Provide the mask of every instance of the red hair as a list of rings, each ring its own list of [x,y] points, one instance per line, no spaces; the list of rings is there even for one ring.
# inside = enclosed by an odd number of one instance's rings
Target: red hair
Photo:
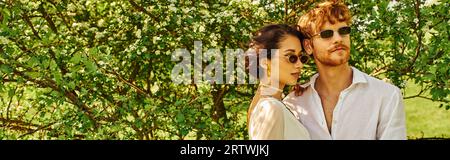
[[[332,0],[330,1],[322,2],[305,14],[301,16],[298,22],[301,31],[307,38],[311,38],[315,34],[320,31],[320,30],[326,22],[333,24],[340,22],[346,22],[347,24],[351,24],[351,15],[349,10],[347,6],[343,3],[338,0]]]

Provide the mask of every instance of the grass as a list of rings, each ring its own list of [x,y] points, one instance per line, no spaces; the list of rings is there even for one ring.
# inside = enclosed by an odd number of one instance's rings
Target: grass
[[[445,110],[445,108],[439,108],[440,102],[434,102],[430,100],[421,98],[413,98],[404,100],[406,116],[407,133],[408,139],[427,138],[425,139],[434,138],[450,138],[450,110]],[[408,83],[406,91],[405,97],[417,94],[420,88],[416,85],[412,83]],[[427,93],[425,96],[429,96]]]

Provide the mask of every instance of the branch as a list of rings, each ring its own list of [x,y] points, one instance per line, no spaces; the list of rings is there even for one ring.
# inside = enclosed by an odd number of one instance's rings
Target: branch
[[[72,104],[79,107],[88,117],[94,124],[94,125],[97,129],[98,125],[98,124],[95,119],[90,108],[85,104],[80,101],[77,94],[76,95],[75,91],[65,91],[58,86],[53,80],[49,79],[41,80],[37,80],[30,77],[21,72],[20,72],[15,69],[13,69],[13,73],[18,76],[25,78],[25,79],[41,86],[42,87],[47,87],[52,89],[63,94],[63,95],[69,99]],[[2,63],[0,62],[0,64],[4,64]]]
[[[409,66],[408,66],[406,71],[410,71],[412,70],[414,65],[416,61],[419,56],[420,52],[420,50],[422,47],[422,31],[420,29],[421,18],[420,9],[420,1],[418,0],[416,0],[415,6],[415,10],[416,16],[418,20],[415,30],[417,36],[418,42],[416,49],[416,53]]]
[[[120,76],[117,72],[113,70],[111,71],[101,68],[100,69],[104,71],[103,72],[114,75],[115,76],[121,81],[125,83],[136,90],[139,94],[142,94],[146,97],[150,97],[150,95],[145,92],[145,91],[134,84],[133,83],[126,80]],[[95,59],[94,58],[95,63],[97,63]]]
[[[241,96],[251,97],[255,95],[253,94],[247,93],[236,90],[235,91],[236,93]]]
[[[287,23],[288,19],[287,20],[288,16],[288,0],[285,0],[284,5],[284,22]]]
[[[130,76],[129,75],[130,79],[129,81],[132,83],[134,82],[136,77],[140,70],[140,65],[137,64],[137,60],[136,60],[132,62],[132,64],[131,68],[133,68],[133,70]]]
[[[429,29],[430,30],[435,27],[441,23],[445,21],[448,21],[450,19],[448,18],[444,18],[442,19],[438,22],[437,23],[432,25],[428,27]]]
[[[19,82],[17,80],[13,79],[2,79],[1,82]]]
[[[450,101],[448,100],[443,99],[441,100],[435,100],[431,98],[419,95],[416,95],[412,96],[406,97],[403,99],[417,98],[421,98],[433,101],[438,101],[446,103],[450,103]]]
[[[372,73],[368,74],[375,77],[376,76],[387,71],[392,64],[387,64],[389,65],[384,65],[384,66],[380,68],[376,68],[373,72],[372,70]]]
[[[71,32],[71,26],[69,25],[68,24],[64,15],[58,10],[57,11],[57,15],[62,19],[64,23]],[[56,8],[58,8],[56,4],[55,3],[55,2],[47,0],[49,1],[47,2],[49,2]]]
[[[20,72],[15,69],[13,69],[13,73],[30,81],[43,87],[47,87],[51,88],[56,91],[61,93],[70,100],[70,103],[74,104],[74,105],[79,107],[89,118],[94,124],[95,128],[97,128],[98,124],[92,114],[92,112],[88,106],[80,101],[75,91],[66,91],[62,89],[52,80],[51,79],[41,80],[34,79],[26,75],[22,72]],[[65,72],[67,73],[66,69],[60,65],[57,60],[55,60],[63,73]],[[50,52],[53,57],[51,57],[56,59],[55,54],[50,48]],[[29,68],[24,66],[20,64],[14,64],[20,67],[25,68]],[[22,49],[27,51],[29,50],[24,47]],[[4,64],[1,62],[0,60],[0,64]]]
[[[52,59],[54,59],[59,69],[60,69],[63,76],[67,73],[68,73],[68,71],[65,66],[66,65],[62,63],[62,59],[61,61],[56,58],[56,56],[55,52],[51,49],[49,49],[49,52]]]
[[[9,119],[10,119],[9,112],[10,114],[10,109],[14,95],[13,94],[13,96],[10,97],[10,98],[6,112],[6,118]],[[16,90],[17,92],[17,88],[18,87],[14,88],[14,93],[15,95]]]
[[[37,124],[29,123],[19,120],[11,119],[7,119],[0,117],[0,122],[8,124],[6,126],[9,124],[13,124],[13,125],[18,126],[25,127],[23,126],[30,127],[37,127],[35,128],[41,127]]]
[[[46,129],[56,123],[55,122],[48,124],[37,128],[26,133],[18,137],[20,138],[24,137],[24,136],[32,134],[40,130],[46,130]]]
[[[405,97],[402,99],[408,99],[417,97],[421,96],[421,95],[424,91],[423,87],[422,86],[421,90],[417,95]]]
[[[25,11],[24,12],[22,16],[23,19],[32,30],[33,34],[39,39],[41,40],[41,38],[38,33],[35,29],[31,21]]]
[[[155,21],[158,22],[160,21],[158,17],[155,16],[150,13],[144,8],[143,7],[138,5],[137,3],[132,0],[128,0],[130,3],[134,8],[135,9],[148,15]]]
[[[47,13],[43,7],[43,4],[41,4],[38,9],[38,11],[42,14],[44,18],[47,22],[50,25],[48,26],[52,29],[53,33],[54,31],[57,35],[58,33],[57,29],[53,21],[49,15]]]

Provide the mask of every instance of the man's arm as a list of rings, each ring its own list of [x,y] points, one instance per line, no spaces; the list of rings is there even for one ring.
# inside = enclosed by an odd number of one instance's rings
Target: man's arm
[[[382,140],[406,140],[406,133],[405,114],[402,95],[399,89],[395,87],[395,90],[387,101],[387,102],[383,104],[380,115],[377,130],[377,139]]]

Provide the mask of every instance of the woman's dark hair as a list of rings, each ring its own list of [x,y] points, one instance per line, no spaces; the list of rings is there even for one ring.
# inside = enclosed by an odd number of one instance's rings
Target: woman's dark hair
[[[265,70],[259,67],[259,62],[260,54],[267,54],[262,56],[271,59],[271,49],[280,49],[280,42],[283,41],[286,36],[290,35],[298,38],[301,41],[299,42],[303,42],[304,38],[303,34],[300,32],[299,27],[292,27],[288,25],[282,24],[271,24],[265,26],[256,32],[254,36],[253,36],[249,45],[250,49],[246,54],[246,70],[257,68],[256,73],[249,72],[251,76],[254,76],[259,79],[265,74]],[[258,102],[260,98],[259,92],[259,88],[257,92],[252,101],[249,107],[247,117],[247,122],[249,122],[251,113],[252,113],[253,109]],[[266,50],[266,52],[261,52],[262,48]],[[303,51],[303,43],[300,44]]]
[[[253,52],[248,52],[246,59],[246,67],[248,71],[252,67],[257,67],[257,75],[251,75],[259,78],[263,75],[264,70],[259,67],[259,58],[261,53],[266,53],[265,57],[271,60],[271,50],[280,48],[280,42],[289,35],[296,37],[302,42],[304,39],[304,35],[300,32],[298,27],[292,27],[288,25],[284,24],[271,24],[265,26],[256,32],[254,36],[253,36],[249,45],[249,49],[253,49]],[[257,56],[254,59],[248,58],[250,56]],[[264,49],[268,52],[261,52],[262,49]],[[256,62],[251,61],[256,59]],[[303,50],[303,43],[301,44]]]

